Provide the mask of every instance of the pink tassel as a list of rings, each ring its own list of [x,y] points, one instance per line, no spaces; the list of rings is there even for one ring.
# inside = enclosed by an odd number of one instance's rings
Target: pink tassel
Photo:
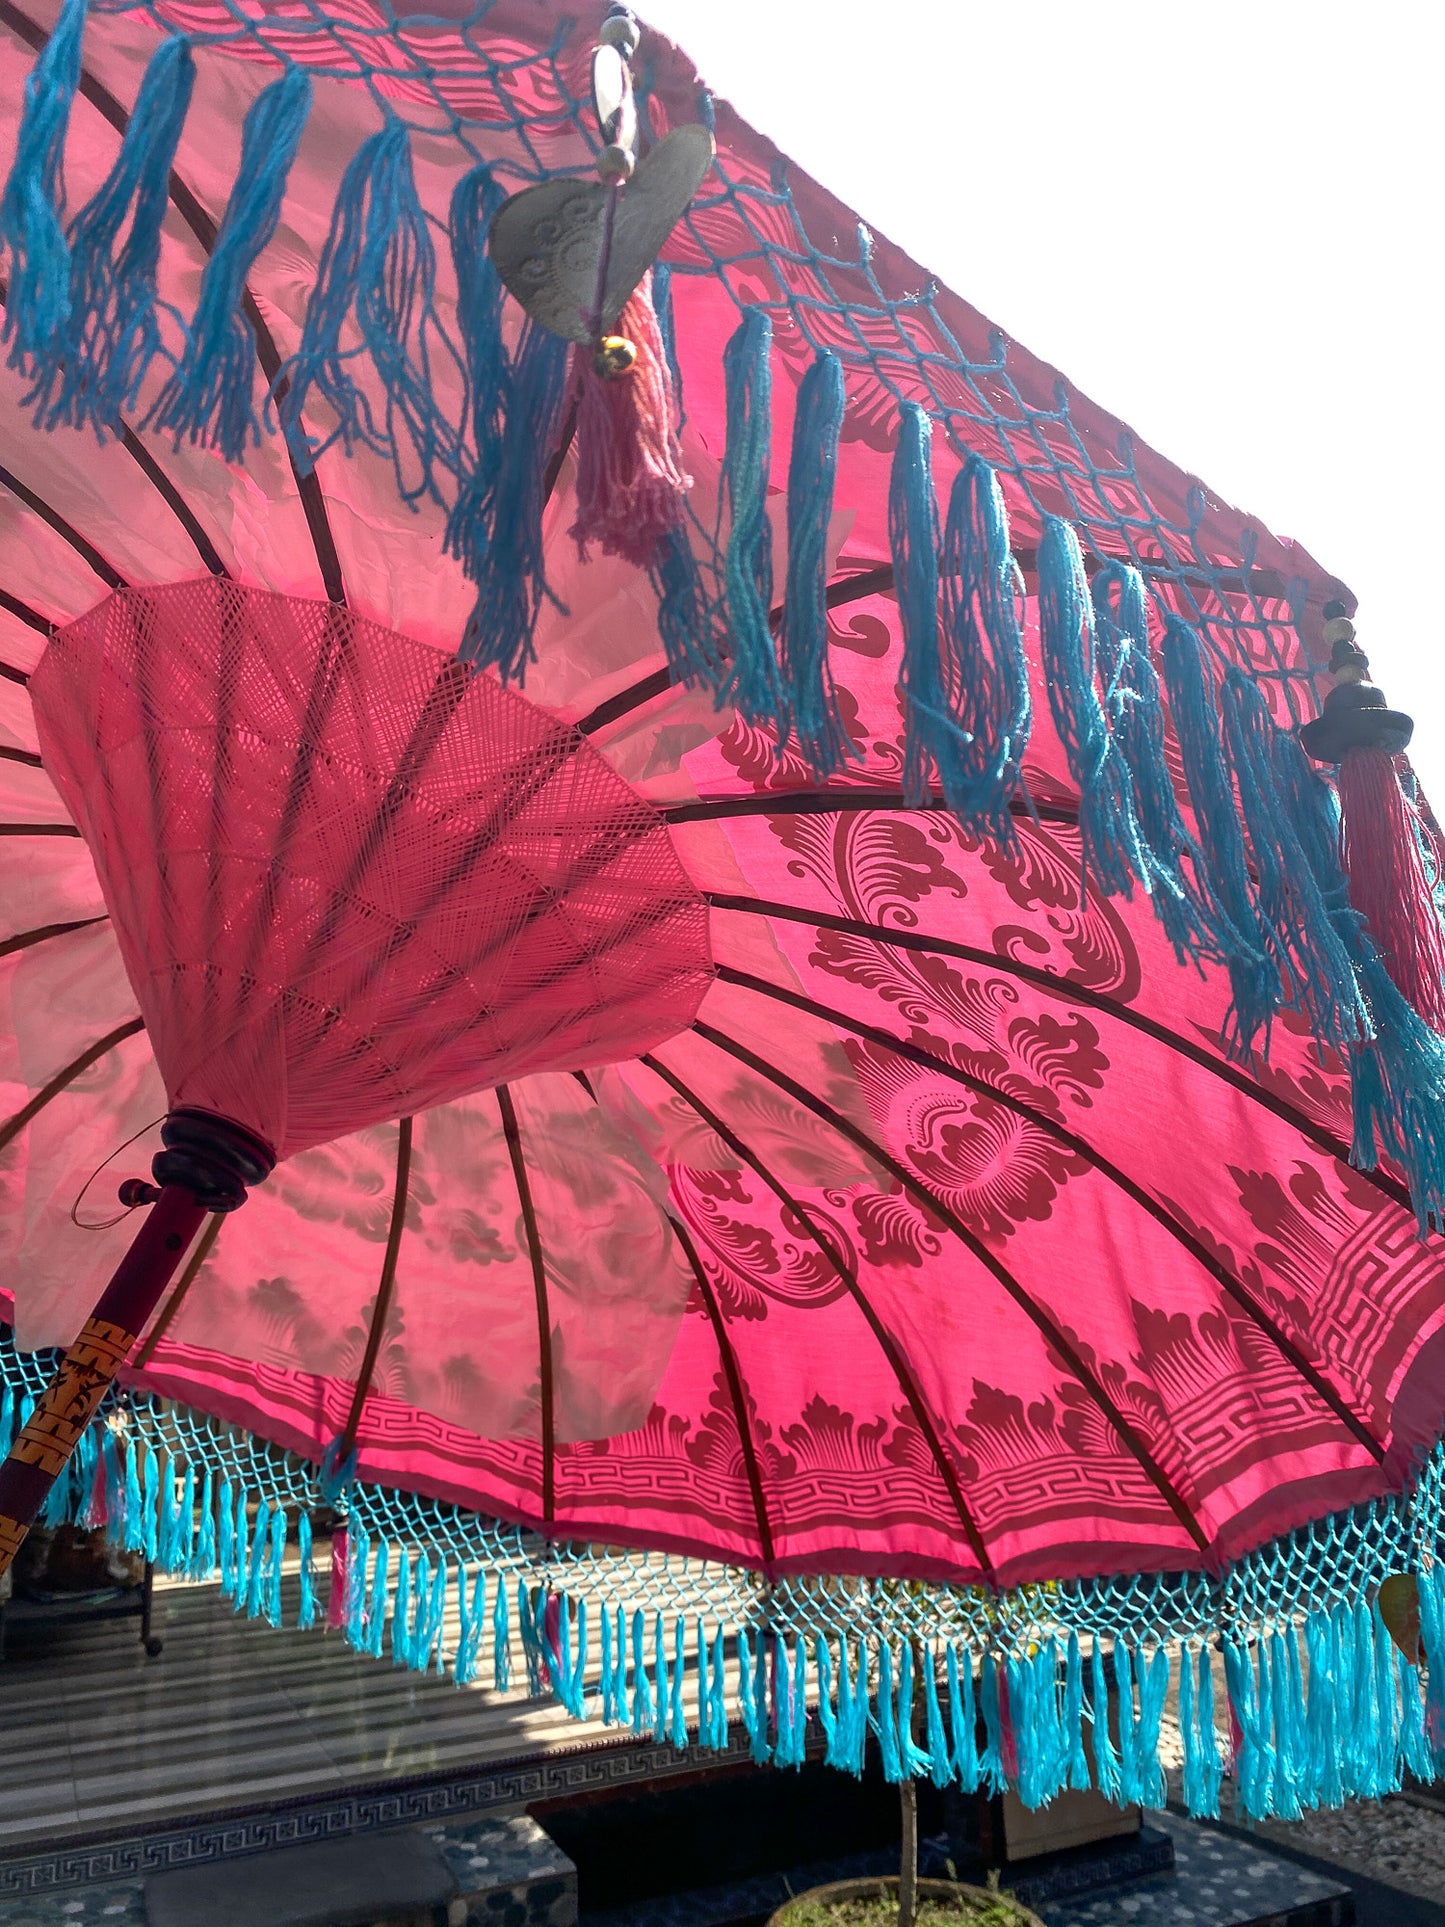
[[[1355,748],[1341,758],[1338,785],[1342,816],[1342,860],[1348,877],[1351,903],[1363,918],[1392,979],[1410,1004],[1437,1032],[1445,1033],[1445,937],[1419,848],[1414,811],[1401,790],[1392,756],[1379,748]]]
[[[576,408],[577,514],[570,532],[584,561],[591,543],[644,569],[654,562],[659,541],[682,525],[684,495],[693,483],[681,468],[672,377],[653,304],[650,270],[622,310],[615,336],[605,338],[599,350],[578,349],[571,376],[571,399]],[[635,359],[627,367],[624,346],[613,355],[626,371],[603,375],[597,365],[619,341],[635,350]]]
[[[327,1610],[327,1625],[329,1629],[342,1630],[346,1624],[348,1535],[345,1527],[333,1531],[330,1542],[330,1567]]]

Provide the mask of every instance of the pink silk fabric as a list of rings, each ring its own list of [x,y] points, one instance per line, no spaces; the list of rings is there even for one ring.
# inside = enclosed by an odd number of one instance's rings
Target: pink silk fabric
[[[894,598],[874,592],[834,611],[831,662],[857,755],[828,800],[798,763],[699,692],[630,698],[663,663],[644,576],[614,560],[580,565],[567,542],[573,475],[565,464],[548,511],[550,580],[566,613],[547,611],[525,690],[528,729],[586,725],[586,741],[630,796],[658,810],[688,889],[708,904],[706,944],[718,970],[693,1023],[577,1057],[508,1062],[546,1289],[536,1270],[498,1096],[485,1089],[420,1110],[397,1293],[361,1431],[361,1475],[519,1519],[559,1537],[685,1550],[773,1571],[853,1572],[1008,1583],[1217,1563],[1338,1507],[1396,1488],[1440,1429],[1445,1270],[1437,1240],[1421,1243],[1397,1175],[1354,1172],[1346,1076],[1289,1019],[1276,1024],[1267,1063],[1230,1066],[1223,975],[1176,964],[1147,903],[1083,890],[1067,763],[1050,726],[1032,627],[1035,729],[1026,763],[1039,822],[1020,816],[1016,849],[979,843],[942,812],[900,808],[899,625]],[[0,954],[0,1118],[14,1115],[81,1053],[124,1031],[47,1104],[0,1157],[0,1287],[14,1291],[19,1342],[31,1347],[72,1337],[130,1232],[113,1217],[113,1179],[145,1167],[168,1098],[146,1032],[154,1009],[48,772],[22,759],[43,745],[25,681],[45,639],[14,603],[52,623],[88,617],[115,584],[176,585],[205,572],[176,512],[120,443],[36,432],[21,407],[22,381],[0,377],[0,447],[34,495],[90,544],[91,559],[20,496],[0,494],[0,942],[74,925]],[[336,1435],[365,1342],[395,1191],[396,1125],[376,1114],[296,1152],[224,1228],[141,1382],[315,1456]],[[449,652],[471,606],[461,572],[440,553],[440,509],[400,509],[388,464],[328,452],[319,473],[349,606],[356,617]],[[243,469],[141,436],[236,583],[318,604],[325,592],[304,506],[274,438]],[[294,349],[336,185],[358,141],[378,124],[361,88],[323,82],[257,295],[283,353]],[[838,581],[888,561],[887,492],[898,397],[916,364],[887,358],[912,310],[876,317],[876,369],[849,363],[831,562]],[[1048,507],[1087,514],[1103,497],[1183,527],[1194,485],[1159,456],[1113,457],[1120,425],[1072,396],[1072,428],[1089,461],[1047,419],[1054,372],[1012,351],[1009,407],[1074,466],[1073,501],[1042,477]],[[1330,577],[1301,550],[1258,536],[1256,564],[1274,574],[1227,607],[1205,598],[1213,642],[1265,674],[1317,655]],[[685,463],[705,523],[713,512],[723,431],[722,348],[738,307],[717,275],[672,278],[687,419]],[[214,217],[233,179],[241,116],[271,76],[262,62],[203,54],[178,170]],[[128,103],[156,38],[143,21],[97,20],[86,37],[86,66]],[[774,483],[781,503],[794,398],[812,352],[779,310],[774,354]],[[987,322],[954,296],[939,297],[956,343],[933,374],[951,405],[969,401],[957,358],[989,359]],[[78,102],[67,160],[77,205],[115,153],[104,117]],[[1007,433],[979,409],[977,450],[999,464],[1018,550],[1028,559],[1039,513],[1005,459]],[[851,248],[852,218],[812,182],[790,175],[796,204],[818,244]],[[1243,566],[1246,518],[1201,497],[1197,550]],[[717,125],[734,176],[766,184],[774,152],[724,108]],[[0,164],[8,166],[29,50],[0,41]],[[417,145],[426,204],[441,211],[463,159],[443,136]],[[162,287],[188,309],[204,256],[175,222]],[[488,26],[525,53],[556,26],[551,9],[508,6]],[[658,116],[691,117],[682,57],[660,50]],[[885,242],[873,269],[901,303],[927,278]],[[743,216],[723,204],[705,216],[709,244],[741,256]],[[429,33],[426,54],[465,94],[464,47]],[[564,118],[538,136],[549,166],[583,158]],[[762,263],[731,270],[742,300],[780,298]],[[696,236],[679,232],[668,251],[680,269],[701,264]],[[946,492],[959,460],[936,437],[935,481]],[[506,121],[481,127],[478,144],[515,153]],[[1307,582],[1298,634],[1280,578]],[[588,32],[562,50],[584,76]],[[145,826],[125,815],[127,863]]]

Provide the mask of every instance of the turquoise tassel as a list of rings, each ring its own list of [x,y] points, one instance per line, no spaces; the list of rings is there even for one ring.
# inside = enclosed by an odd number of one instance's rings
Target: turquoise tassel
[[[1112,732],[1110,717],[1098,694],[1094,615],[1079,540],[1072,526],[1056,517],[1045,516],[1038,553],[1040,646],[1051,710],[1071,774],[1080,791],[1079,817],[1085,877],[1092,876],[1106,896],[1130,897],[1135,879],[1152,892],[1153,881],[1136,818],[1132,778]],[[1108,691],[1109,708],[1114,708],[1113,691]]]
[[[368,1535],[354,1517],[347,1525],[347,1555],[345,1575],[345,1638],[352,1649],[359,1652],[367,1649],[368,1628],[367,1615],[367,1573],[370,1548]]]
[[[70,1514],[72,1474],[73,1459],[67,1462],[49,1488],[39,1516],[41,1524],[54,1529],[66,1523]]]
[[[817,1634],[814,1641],[814,1660],[817,1679],[817,1707],[819,1719],[825,1734],[825,1763],[831,1767],[840,1765],[838,1742],[840,1720],[833,1699],[833,1673],[831,1656],[826,1638]]]
[[[272,1627],[280,1627],[282,1619],[281,1578],[287,1532],[287,1521],[284,1508],[278,1504],[275,1508],[271,1519],[270,1542],[265,1567],[262,1597],[262,1613]]]
[[[1429,1783],[1435,1776],[1433,1758],[1426,1739],[1423,1702],[1418,1669],[1407,1662],[1402,1654],[1395,1652],[1393,1660],[1401,1712],[1395,1777],[1397,1784],[1406,1770],[1422,1783]]]
[[[410,1638],[411,1588],[411,1563],[409,1551],[405,1546],[399,1549],[396,1583],[392,1609],[391,1634],[391,1654],[393,1667],[405,1667],[411,1664]]]
[[[462,635],[459,656],[481,668],[494,668],[503,683],[523,681],[527,666],[535,659],[534,636],[544,597],[560,610],[562,606],[546,587],[542,528],[545,465],[556,448],[567,367],[567,344],[528,322],[507,373],[504,415],[494,453],[477,449],[478,464],[448,527],[448,545],[477,589],[477,598]],[[496,472],[488,485],[480,463],[493,459]]]
[[[841,364],[835,354],[819,354],[804,376],[798,389],[787,491],[788,557],[781,637],[781,655],[789,726],[804,759],[819,777],[829,776],[858,754],[844,724],[828,660],[828,615],[826,601],[829,532],[832,518],[838,447],[847,398]]]
[[[631,1630],[632,1684],[632,1730],[638,1735],[654,1725],[654,1707],[651,1686],[647,1672],[644,1652],[645,1622],[643,1612],[639,1609],[633,1613]]]
[[[1200,1803],[1197,1810],[1202,1817],[1217,1817],[1219,1812],[1219,1796],[1223,1775],[1223,1764],[1216,1735],[1214,1683],[1210,1652],[1207,1645],[1200,1648],[1197,1664],[1197,1689],[1196,1700],[1200,1742],[1199,1751],[1199,1783]]]
[[[1071,1631],[1067,1648],[1065,1672],[1064,1735],[1068,1752],[1067,1784],[1074,1790],[1085,1791],[1090,1789],[1091,1783],[1088,1761],[1083,1742],[1084,1693],[1080,1644],[1077,1632]]]
[[[1108,710],[1113,739],[1130,774],[1140,845],[1148,866],[1153,907],[1179,962],[1204,959],[1222,962],[1238,941],[1205,887],[1202,855],[1182,817],[1166,755],[1164,713],[1149,644],[1146,595],[1138,570],[1116,561],[1105,564],[1091,584],[1101,682],[1109,693]]]
[[[1002,1750],[1003,1739],[998,1665],[992,1652],[985,1655],[982,1667],[979,1695],[985,1730],[985,1745],[980,1764],[980,1781],[992,1795],[1003,1792],[1006,1782]]]
[[[542,1620],[545,1612],[546,1594],[544,1588],[537,1587],[531,1596],[523,1581],[519,1578],[516,1589],[516,1603],[518,1628],[522,1641],[529,1696],[538,1698],[546,1689],[546,1672],[543,1654]]]
[[[725,1640],[722,1628],[718,1626],[714,1633],[712,1670],[713,1682],[710,1729],[712,1746],[717,1750],[726,1751],[729,1740],[726,1700],[725,1655]]]
[[[903,1778],[916,1778],[930,1772],[932,1764],[931,1757],[916,1746],[913,1735],[915,1695],[915,1670],[912,1640],[904,1640],[900,1646],[898,1701],[898,1729],[900,1760]]]
[[[502,332],[503,289],[487,251],[486,240],[492,217],[507,196],[483,162],[464,175],[453,192],[448,223],[457,284],[457,322],[465,359],[467,414],[471,428],[472,456],[447,523],[443,547],[460,560],[479,555],[490,540],[510,374]]]
[[[318,1614],[313,1565],[313,1535],[309,1512],[304,1505],[298,1510],[297,1525],[300,1571],[300,1598],[297,1628],[305,1630],[315,1625]]]
[[[101,1465],[102,1434],[108,1429],[102,1419],[89,1424],[81,1436],[77,1454],[79,1465],[77,1483],[80,1496],[76,1520],[83,1530],[96,1530],[106,1522],[100,1515],[99,1499],[104,1487],[104,1471]],[[0,1449],[3,1449],[6,1433],[4,1406],[0,1402]]]
[[[119,1444],[115,1433],[107,1423],[103,1432],[101,1448],[105,1465],[105,1498],[110,1537],[118,1541],[123,1530],[124,1518],[124,1483],[120,1461]]]
[[[768,1686],[768,1635],[760,1630],[752,1663],[751,1686],[754,1720],[749,1730],[752,1747],[752,1757],[757,1764],[764,1765],[771,1761],[773,1754],[770,1730],[771,1725]],[[744,1691],[750,1683],[745,1679]]]
[[[674,1621],[674,1655],[671,1684],[669,1694],[669,1736],[675,1748],[682,1749],[687,1746],[687,1733],[683,1701],[683,1692],[685,1672],[685,1623],[680,1613]],[[582,1716],[580,1697],[577,1708],[578,1716]]]
[[[733,661],[720,692],[720,702],[733,703],[748,722],[772,723],[780,739],[786,734],[787,717],[770,619],[773,596],[772,525],[767,511],[771,448],[771,321],[760,307],[749,307],[723,353],[726,405],[726,447],[721,476],[732,519],[722,567]]]
[[[911,690],[909,728],[927,747],[949,808],[965,827],[1010,850],[1017,840],[1011,804],[1020,786],[1023,760],[1032,728],[1032,700],[1021,615],[1022,581],[1012,555],[1003,495],[991,466],[973,455],[954,479],[944,528],[941,555],[941,660],[937,708],[926,708],[920,687]]]
[[[696,1666],[698,1678],[698,1743],[703,1746],[713,1747],[711,1720],[712,1712],[712,1671],[710,1661],[710,1652],[702,1619],[698,1617],[695,1622]]]
[[[1102,1640],[1095,1634],[1091,1656],[1091,1696],[1090,1714],[1096,1786],[1105,1799],[1113,1804],[1122,1804],[1122,1770],[1119,1751],[1114,1745],[1109,1726],[1109,1701]]]
[[[924,1677],[927,1733],[930,1776],[935,1786],[942,1788],[953,1778],[954,1768],[946,1734],[938,1695],[936,1674],[937,1664],[935,1651],[930,1647],[925,1650]]]
[[[1141,1652],[1139,1659],[1139,1690],[1140,1710],[1136,1741],[1139,1781],[1142,1803],[1149,1808],[1163,1808],[1167,1800],[1167,1782],[1159,1757],[1159,1743],[1170,1674],[1168,1649],[1161,1642],[1146,1663]]]
[[[1139,1725],[1134,1696],[1133,1667],[1128,1647],[1123,1640],[1115,1640],[1113,1651],[1118,1703],[1120,1786],[1119,1800],[1124,1806],[1139,1803],[1142,1798],[1139,1751]]]
[[[510,1639],[508,1590],[504,1579],[498,1575],[493,1612],[493,1674],[495,1691],[506,1692],[510,1687]]]
[[[68,316],[43,353],[34,357],[35,384],[29,397],[42,428],[91,426],[101,439],[115,433],[123,411],[133,405],[162,343],[157,317],[157,273],[163,224],[169,212],[169,179],[193,91],[195,68],[189,42],[178,34],[162,42],[149,63],[116,160],[106,180],[76,218],[68,237],[70,259]],[[128,213],[131,228],[123,246],[116,245]]]
[[[1227,960],[1232,992],[1230,1044],[1233,1054],[1246,1057],[1261,1037],[1265,1045],[1280,993],[1278,969],[1271,956],[1247,862],[1244,841],[1236,807],[1234,784],[1223,754],[1218,713],[1199,638],[1186,622],[1169,614],[1160,654],[1169,704],[1197,825],[1210,898],[1215,902],[1234,937]]]
[[[234,1593],[237,1582],[236,1551],[231,1481],[224,1477],[220,1483],[219,1520],[219,1556],[221,1591],[223,1596],[229,1597]]]
[[[664,1648],[664,1622],[662,1613],[659,1609],[654,1615],[653,1638],[653,1708],[653,1738],[660,1742],[666,1734],[668,1718],[668,1671]]]
[[[10,251],[10,269],[4,335],[11,343],[8,366],[22,371],[36,358],[45,356],[69,319],[70,255],[63,227],[63,154],[71,107],[79,81],[86,0],[65,0],[55,27],[25,83],[23,107],[12,168],[0,200],[0,242]]]
[[[383,1656],[389,1591],[388,1584],[389,1542],[380,1538],[375,1552],[366,1611],[366,1637],[365,1650],[373,1657],[379,1659]]]
[[[181,361],[159,395],[144,425],[172,435],[177,445],[184,441],[215,447],[227,463],[240,464],[248,444],[261,439],[251,396],[257,343],[241,308],[247,274],[277,228],[290,168],[309,112],[313,87],[306,69],[294,65],[254,100],[243,125],[240,169],[201,286],[197,309]]]
[[[718,690],[728,672],[722,616],[709,601],[698,563],[684,528],[676,528],[659,537],[648,576],[657,599],[656,623],[672,679],[685,686]]]
[[[148,1447],[146,1451],[142,1507],[142,1523],[141,1544],[146,1560],[157,1562],[159,1551],[160,1494],[159,1479],[159,1453],[152,1447]]]
[[[253,1619],[262,1615],[264,1572],[270,1521],[270,1502],[262,1497],[257,1500],[255,1521],[251,1529],[249,1553],[244,1572],[244,1584],[238,1587],[234,1609]]]
[[[603,1608],[601,1628],[601,1667],[600,1684],[603,1722],[608,1725],[625,1723],[620,1707],[620,1698],[615,1667],[612,1613]]]
[[[442,501],[437,470],[456,476],[462,467],[457,435],[435,405],[432,363],[435,354],[453,354],[435,313],[436,259],[426,217],[416,189],[409,132],[404,122],[389,112],[382,128],[359,147],[343,175],[296,354],[283,371],[286,387],[278,386],[278,412],[289,443],[307,468],[339,438],[348,454],[359,444],[390,461],[399,500],[413,506],[420,500]],[[380,419],[348,366],[358,351],[342,347],[342,333],[353,315],[364,352],[386,396]],[[314,388],[337,417],[337,426],[323,443],[308,449],[301,419]]]
[[[7,1453],[16,1433],[14,1396],[12,1388],[8,1381],[0,1381],[0,1445]]]
[[[771,1639],[776,1735],[773,1759],[777,1767],[799,1767],[802,1763],[802,1730],[797,1717],[796,1684],[786,1639],[778,1633]],[[796,1651],[804,1651],[802,1640],[796,1642]]]
[[[173,1569],[189,1578],[195,1564],[198,1531],[196,1507],[196,1476],[194,1467],[188,1461],[184,1473],[173,1555]]]
[[[1429,1567],[1418,1566],[1415,1574],[1420,1605],[1421,1637],[1426,1662],[1427,1688],[1425,1703],[1425,1731],[1437,1775],[1445,1764],[1445,1569],[1437,1558]]]
[[[902,409],[890,478],[889,535],[903,643],[900,683],[905,717],[904,796],[912,807],[926,806],[931,795],[935,766],[948,765],[954,724],[942,660],[939,597],[939,520],[931,466],[932,423],[924,410],[914,403]],[[941,738],[935,757],[934,738]]]
[[[119,1541],[127,1551],[142,1551],[145,1544],[145,1523],[143,1514],[137,1443],[133,1433],[126,1441],[124,1506]],[[29,1415],[22,1410],[22,1428]]]
[[[486,1589],[486,1574],[484,1569],[477,1570],[468,1593],[466,1565],[459,1560],[457,1570],[458,1605],[461,1628],[457,1657],[454,1668],[454,1678],[458,1685],[469,1685],[478,1677],[480,1669],[480,1651],[485,1629]]]
[[[682,377],[677,348],[674,311],[671,292],[671,268],[663,261],[653,265],[651,289],[654,310],[677,405],[677,421],[680,429],[686,418],[683,402]]]
[[[1328,1616],[1317,1612],[1309,1615],[1305,1629],[1309,1668],[1309,1686],[1306,1714],[1309,1783],[1319,1804],[1332,1808],[1341,1804],[1345,1796],[1341,1770],[1339,1729],[1340,1683],[1334,1671]]]
[[[956,1646],[950,1641],[946,1651],[946,1660],[954,1775],[965,1793],[975,1792],[979,1786],[982,1768],[977,1745],[977,1714],[975,1702],[972,1651],[965,1647],[961,1663]]]
[[[904,1776],[903,1762],[901,1758],[893,1677],[891,1647],[886,1639],[880,1639],[878,1646],[878,1675],[873,1723],[878,1736],[882,1768],[886,1781],[897,1784]]]
[[[1321,887],[1307,855],[1310,825],[1295,826],[1296,809],[1303,787],[1275,780],[1281,757],[1304,758],[1296,742],[1276,729],[1260,690],[1243,671],[1229,670],[1221,686],[1221,713],[1245,825],[1248,830],[1261,916],[1270,934],[1272,950],[1289,983],[1287,1003],[1307,1017],[1316,1040],[1343,1055],[1370,1035],[1370,1025],[1339,919],[1351,917],[1344,875],[1335,865],[1339,883],[1328,894]]]

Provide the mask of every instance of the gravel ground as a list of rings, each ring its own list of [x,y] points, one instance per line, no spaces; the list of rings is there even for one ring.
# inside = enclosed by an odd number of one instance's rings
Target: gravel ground
[[[1294,1822],[1271,1821],[1250,1823],[1236,1819],[1232,1808],[1233,1783],[1227,1780],[1221,1791],[1221,1818],[1266,1842],[1363,1875],[1382,1884],[1436,1903],[1445,1903],[1445,1797],[1402,1795],[1379,1802],[1353,1802],[1340,1809],[1311,1813]],[[1168,1776],[1171,1805],[1183,1811],[1180,1772],[1182,1754],[1177,1723],[1167,1715],[1161,1733],[1160,1755]]]

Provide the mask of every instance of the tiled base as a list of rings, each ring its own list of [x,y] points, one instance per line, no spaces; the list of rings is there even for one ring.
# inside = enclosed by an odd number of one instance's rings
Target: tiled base
[[[1047,1927],[1176,1927],[1354,1927],[1355,1907],[1349,1889],[1264,1852],[1246,1842],[1169,1814],[1150,1814],[1148,1823],[1173,1837],[1175,1871],[1133,1883],[1124,1889],[1036,1906]]]
[[[1116,1893],[1145,1878],[1169,1875],[1175,1867],[1175,1836],[1159,1827],[1145,1824],[1135,1834],[1027,1862],[1013,1872],[1004,1871],[1003,1886],[1024,1905],[1041,1912],[1046,1904],[1072,1901],[1103,1889]]]
[[[407,1911],[390,1910],[376,1917],[378,1927],[405,1922],[407,1927],[573,1927],[577,1919],[576,1870],[539,1826],[522,1815],[421,1830],[428,1847],[439,1854],[452,1890],[444,1901]],[[147,1906],[147,1882],[137,1879],[33,1895],[0,1904],[0,1927],[155,1927],[156,1918],[184,1918],[176,1902],[190,1899],[197,1923],[216,1916],[205,1895],[182,1896],[175,1890]],[[261,1856],[285,1873],[286,1853],[313,1851],[303,1848]],[[254,1927],[268,1927],[276,1916],[265,1911],[256,1914]],[[191,1875],[159,1875],[156,1885],[189,1879]],[[345,1917],[354,1923],[360,1916],[350,1910]]]

